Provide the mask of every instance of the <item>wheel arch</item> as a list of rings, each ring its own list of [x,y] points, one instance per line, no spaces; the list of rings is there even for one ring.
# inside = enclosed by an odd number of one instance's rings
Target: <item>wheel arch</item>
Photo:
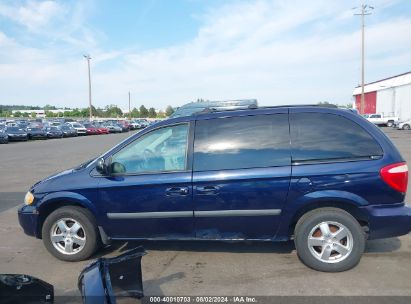
[[[70,206],[83,208],[89,211],[98,225],[97,211],[93,204],[89,200],[83,196],[77,193],[69,192],[57,192],[45,196],[37,206],[37,210],[39,214],[39,219],[37,225],[37,234],[38,238],[41,238],[41,231],[45,220],[51,213],[60,208]]]
[[[330,199],[328,200],[319,200],[313,201],[297,209],[289,223],[288,232],[288,236],[293,236],[296,225],[300,218],[305,214],[313,210],[330,207],[339,209],[343,210],[347,212],[354,217],[367,233],[368,232],[369,222],[367,214],[363,211],[353,202],[335,199]]]

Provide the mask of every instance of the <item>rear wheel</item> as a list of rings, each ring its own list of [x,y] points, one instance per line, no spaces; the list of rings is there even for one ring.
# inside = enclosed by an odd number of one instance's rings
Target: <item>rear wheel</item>
[[[71,261],[79,261],[89,258],[97,249],[99,247],[100,241],[95,221],[91,213],[87,210],[80,207],[69,206],[60,208],[51,213],[46,219],[42,228],[42,238],[45,246],[49,252],[60,260]]]
[[[403,124],[403,129],[406,130],[410,130],[410,125],[406,124],[404,126]]]
[[[321,208],[309,212],[301,217],[296,226],[295,231],[295,243],[298,255],[304,264],[313,269],[326,272],[338,272],[348,270],[357,265],[364,250],[365,244],[365,236],[363,230],[355,218],[345,211],[337,208]]]
[[[387,124],[388,127],[392,127],[393,125],[393,121],[388,121]]]

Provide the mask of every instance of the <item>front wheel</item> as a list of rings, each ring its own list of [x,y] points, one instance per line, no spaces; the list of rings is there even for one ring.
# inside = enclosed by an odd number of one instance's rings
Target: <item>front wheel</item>
[[[404,126],[403,124],[403,129],[406,130],[410,130],[410,125],[406,124]]]
[[[48,251],[58,259],[68,261],[79,261],[89,258],[97,249],[100,243],[100,241],[95,221],[91,213],[87,210],[80,207],[69,206],[60,208],[51,213],[46,219],[42,228],[42,236],[43,242]]]
[[[304,264],[313,269],[326,272],[339,272],[349,270],[358,264],[365,247],[365,236],[363,230],[355,218],[345,211],[337,208],[321,208],[309,212],[302,216],[298,222],[295,229],[295,245],[297,250],[297,254]]]

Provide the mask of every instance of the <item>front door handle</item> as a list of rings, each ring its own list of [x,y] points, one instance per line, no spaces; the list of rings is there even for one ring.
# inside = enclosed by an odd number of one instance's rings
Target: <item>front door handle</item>
[[[216,194],[218,191],[219,187],[217,186],[199,186],[197,187],[196,188],[196,192],[197,194],[208,195]]]
[[[189,190],[188,187],[171,187],[166,189],[166,195],[174,196],[179,195],[185,195],[189,194]]]

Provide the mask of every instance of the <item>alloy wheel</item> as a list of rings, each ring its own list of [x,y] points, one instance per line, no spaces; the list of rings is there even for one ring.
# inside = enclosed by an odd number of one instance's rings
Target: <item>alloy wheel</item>
[[[326,221],[318,224],[310,231],[307,242],[310,252],[317,260],[326,263],[339,263],[348,257],[352,251],[353,247],[353,237],[349,229],[340,223],[332,221]]]
[[[62,218],[55,222],[52,226],[50,233],[50,238],[53,245],[60,253],[67,255],[71,255],[76,254],[81,251],[84,247],[86,243],[86,234],[84,229],[82,225],[77,221],[71,218]]]

